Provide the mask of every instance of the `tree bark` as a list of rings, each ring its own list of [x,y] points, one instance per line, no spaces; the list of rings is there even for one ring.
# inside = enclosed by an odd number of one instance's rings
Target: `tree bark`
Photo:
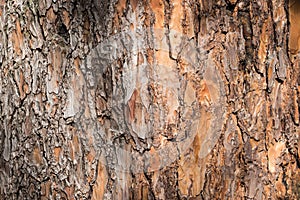
[[[300,2],[296,0],[216,0],[212,1],[198,0],[85,0],[26,0],[6,1],[0,0],[0,65],[0,199],[226,199],[300,199],[299,99],[300,91],[299,83],[300,67]]]

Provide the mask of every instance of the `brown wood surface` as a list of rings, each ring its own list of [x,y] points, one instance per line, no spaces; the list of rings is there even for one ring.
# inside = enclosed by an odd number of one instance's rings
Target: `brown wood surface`
[[[300,93],[299,81],[300,69],[300,0],[294,0],[90,0],[0,0],[0,199],[117,199],[208,199],[300,199],[299,97]]]

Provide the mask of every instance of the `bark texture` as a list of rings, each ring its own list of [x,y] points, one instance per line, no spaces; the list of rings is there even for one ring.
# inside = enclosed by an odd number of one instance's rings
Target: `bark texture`
[[[8,1],[0,0],[0,199],[226,199],[300,199],[299,98],[300,52],[300,2],[296,0],[143,0],[22,0]]]

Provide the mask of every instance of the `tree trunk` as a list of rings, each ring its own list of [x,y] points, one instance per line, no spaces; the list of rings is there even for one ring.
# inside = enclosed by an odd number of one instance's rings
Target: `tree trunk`
[[[300,186],[299,111],[298,98],[300,94],[300,58],[298,53],[300,49],[300,2],[296,0],[213,0],[151,0],[145,1],[129,0],[26,0],[6,1],[0,0],[0,7],[0,53],[0,199],[225,199],[300,199]]]

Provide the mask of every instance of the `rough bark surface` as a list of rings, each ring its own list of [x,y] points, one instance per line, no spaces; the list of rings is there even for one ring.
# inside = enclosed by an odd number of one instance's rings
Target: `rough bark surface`
[[[205,199],[300,199],[299,98],[300,52],[300,2],[296,0],[184,0],[24,0],[8,1],[0,0],[0,199]]]

